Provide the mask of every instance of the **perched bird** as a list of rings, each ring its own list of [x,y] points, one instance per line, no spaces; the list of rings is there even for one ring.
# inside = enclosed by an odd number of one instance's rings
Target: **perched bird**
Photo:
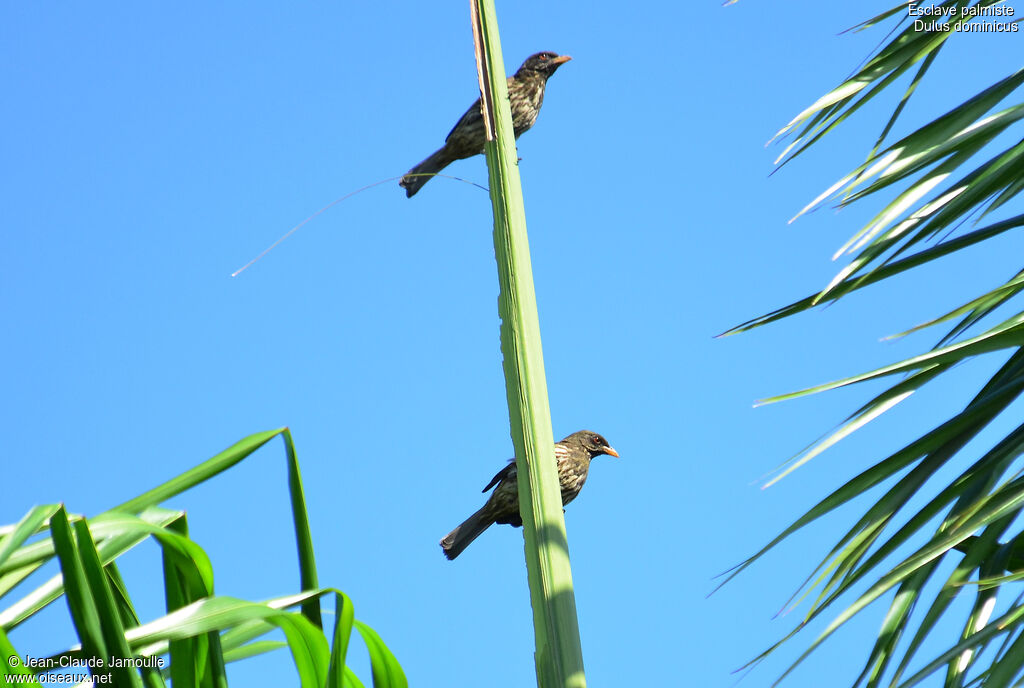
[[[402,178],[399,185],[405,188],[407,197],[412,197],[426,182],[452,162],[483,153],[486,137],[479,97],[457,123],[448,135],[444,146],[412,169]],[[560,56],[553,52],[540,52],[529,57],[507,82],[514,132],[516,138],[534,125],[543,102],[547,79],[563,64],[572,58],[568,56]]]
[[[486,492],[495,487],[484,506],[442,539],[440,543],[446,557],[451,560],[456,558],[468,545],[492,524],[509,524],[515,527],[522,526],[519,504],[516,463],[513,459],[508,465],[495,475],[482,491]],[[596,456],[604,454],[619,457],[618,452],[610,446],[605,438],[593,431],[581,430],[556,443],[554,447],[561,490],[562,504],[566,505],[578,495],[586,480],[591,460]]]

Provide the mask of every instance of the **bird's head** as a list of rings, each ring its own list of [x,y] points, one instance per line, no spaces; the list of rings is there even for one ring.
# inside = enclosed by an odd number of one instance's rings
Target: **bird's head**
[[[563,442],[577,444],[587,451],[591,458],[604,454],[619,457],[618,452],[613,448],[603,436],[595,432],[587,430],[581,430],[564,439]]]
[[[541,74],[546,78],[551,76],[558,68],[558,67],[572,59],[570,56],[564,55],[560,56],[556,53],[547,51],[537,53],[529,57],[522,65],[516,73],[517,75],[521,75],[527,72],[533,72]]]

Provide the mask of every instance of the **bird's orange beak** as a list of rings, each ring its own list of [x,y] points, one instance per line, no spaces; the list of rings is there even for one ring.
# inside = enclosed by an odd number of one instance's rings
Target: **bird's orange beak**
[[[604,447],[604,450],[605,454],[610,455],[617,458],[620,456],[619,454],[614,448],[610,447]]]
[[[560,65],[571,60],[571,56],[566,55],[562,55],[553,59],[551,62],[556,65]]]

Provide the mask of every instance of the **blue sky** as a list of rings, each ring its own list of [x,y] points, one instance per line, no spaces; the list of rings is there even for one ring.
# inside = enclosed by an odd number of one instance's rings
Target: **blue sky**
[[[65,501],[72,512],[94,514],[163,481],[251,433],[287,425],[293,431],[306,485],[321,581],[347,591],[360,618],[381,632],[415,686],[532,685],[533,637],[520,530],[493,527],[455,562],[444,560],[436,541],[483,503],[480,489],[511,454],[498,340],[497,291],[488,194],[470,185],[436,179],[409,201],[394,181],[355,196],[315,219],[237,279],[228,276],[305,217],[351,190],[401,173],[432,152],[478,93],[466,3],[257,3],[5,3],[0,10],[0,63],[5,89],[2,203],[6,231],[0,266],[6,328],[3,414],[7,455],[0,522],[15,522],[34,504]],[[819,211],[790,226],[785,221],[866,154],[894,100],[870,106],[821,146],[769,179],[776,150],[762,146],[781,125],[848,74],[885,34],[836,35],[892,3],[660,3],[572,6],[530,0],[498,7],[507,69],[539,49],[573,55],[550,83],[544,111],[519,148],[555,435],[587,427],[605,434],[623,457],[597,459],[585,490],[566,514],[586,666],[590,685],[734,685],[733,671],[790,629],[796,617],[771,618],[858,510],[810,528],[709,599],[714,576],[748,556],[824,494],[959,406],[992,361],[975,363],[771,489],[759,491],[757,479],[838,422],[877,389],[858,388],[753,410],[752,401],[899,360],[933,342],[931,335],[878,343],[1010,275],[1020,246],[982,249],[827,308],[739,337],[714,341],[713,334],[824,286],[838,267],[827,260],[875,206]],[[262,600],[296,590],[282,447],[275,443],[236,469],[165,505],[188,510],[192,536],[214,559],[219,594]],[[1008,35],[953,40],[895,132],[905,133],[1017,67]],[[884,610],[875,606],[793,675],[787,685],[818,688],[822,672],[853,680]],[[71,643],[65,608],[56,608],[11,636],[22,652],[46,655]],[[142,547],[128,563],[129,586],[151,618],[160,613],[157,548]],[[230,667],[237,685],[277,685],[294,679],[288,657],[273,654]],[[812,639],[808,634],[746,680],[764,686]],[[451,165],[450,173],[485,185],[485,162],[481,156]]]

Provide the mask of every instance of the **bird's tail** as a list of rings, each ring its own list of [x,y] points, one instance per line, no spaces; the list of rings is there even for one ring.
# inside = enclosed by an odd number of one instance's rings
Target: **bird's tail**
[[[450,560],[454,560],[474,540],[490,526],[494,523],[494,518],[488,511],[488,506],[486,505],[472,515],[443,538],[440,543],[445,555]]]
[[[445,146],[440,149],[411,169],[400,181],[400,186],[405,188],[407,197],[411,197],[438,172],[455,160]]]

